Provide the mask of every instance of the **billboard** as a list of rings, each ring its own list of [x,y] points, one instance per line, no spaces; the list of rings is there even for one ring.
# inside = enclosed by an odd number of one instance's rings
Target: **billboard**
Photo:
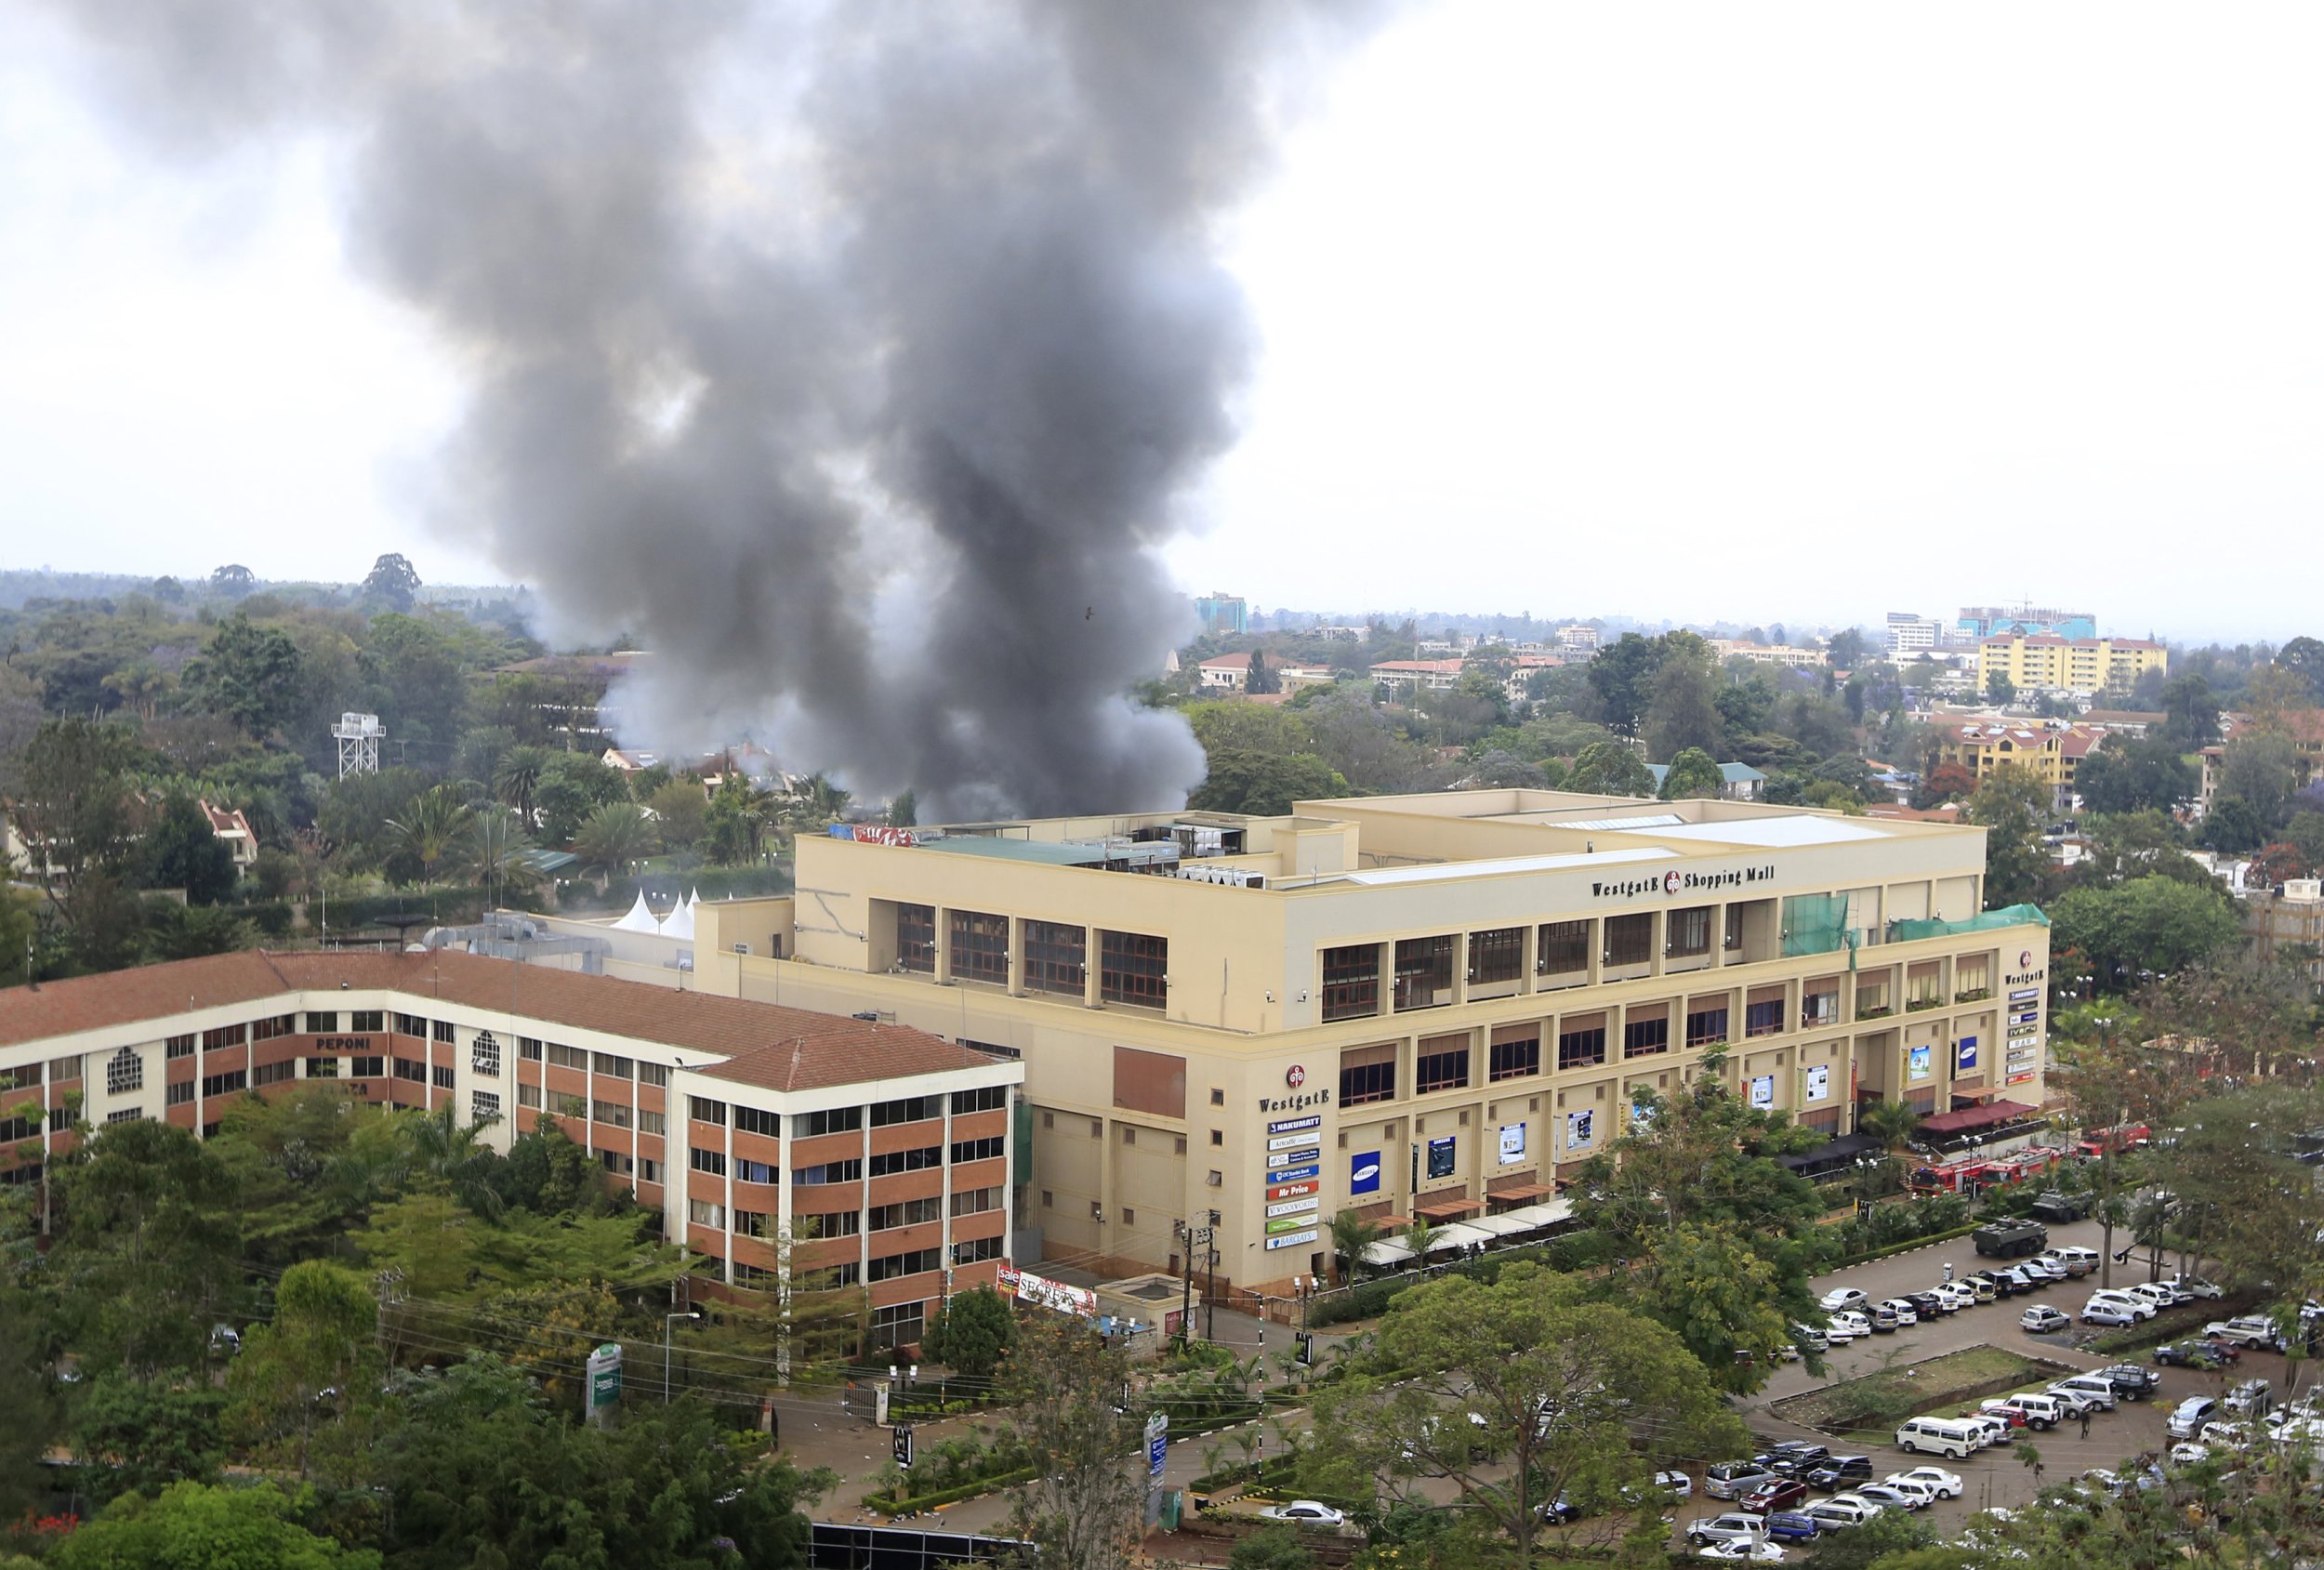
[[[1358,1153],[1351,1157],[1349,1194],[1353,1195],[1375,1194],[1380,1191],[1382,1167],[1380,1151]]]

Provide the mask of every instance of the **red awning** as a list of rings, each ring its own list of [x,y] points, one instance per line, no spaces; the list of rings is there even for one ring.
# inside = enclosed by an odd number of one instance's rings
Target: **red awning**
[[[1456,1218],[1480,1209],[1484,1207],[1479,1201],[1461,1194],[1415,1204],[1412,1207],[1415,1215],[1433,1220]]]
[[[1526,1183],[1489,1191],[1486,1198],[1493,1203],[1520,1203],[1552,1194],[1557,1191],[1552,1184]]]
[[[1924,1118],[1919,1126],[1924,1133],[1946,1134],[1968,1131],[2033,1116],[2036,1110],[2027,1104],[2006,1100],[1999,1100],[1981,1105],[1969,1107]]]

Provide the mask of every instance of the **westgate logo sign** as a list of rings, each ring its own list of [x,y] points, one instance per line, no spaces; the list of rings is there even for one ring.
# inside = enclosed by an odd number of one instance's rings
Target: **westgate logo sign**
[[[1657,892],[1674,897],[1682,893],[1707,892],[1773,881],[1776,874],[1774,864],[1720,871],[1670,871],[1660,875],[1624,879],[1592,881],[1591,888],[1591,897],[1601,899],[1621,899]]]

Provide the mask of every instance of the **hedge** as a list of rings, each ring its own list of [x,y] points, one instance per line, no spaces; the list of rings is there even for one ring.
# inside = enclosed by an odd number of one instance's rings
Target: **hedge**
[[[866,1495],[862,1501],[865,1508],[890,1515],[914,1513],[976,1497],[988,1492],[1029,1481],[1038,1475],[1039,1467],[1026,1466],[981,1479],[918,1495],[892,1496]]]
[[[1611,1258],[1611,1245],[1595,1232],[1571,1233],[1546,1242],[1492,1251],[1480,1258],[1463,1260],[1442,1268],[1446,1273],[1461,1274],[1491,1285],[1508,1263],[1529,1259],[1567,1273],[1580,1273],[1604,1263]],[[1409,1273],[1366,1282],[1311,1305],[1307,1325],[1313,1328],[1380,1315],[1394,1297],[1422,1278]]]
[[[1850,1255],[1827,1264],[1818,1273],[1880,1260],[1935,1243],[1953,1240],[1971,1234],[1983,1223],[1973,1221],[1961,1227],[1890,1244],[1868,1252]]]

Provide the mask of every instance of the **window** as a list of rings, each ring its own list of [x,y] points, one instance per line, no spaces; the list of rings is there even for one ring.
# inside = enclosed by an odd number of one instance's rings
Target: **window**
[[[1668,951],[1672,957],[1696,957],[1709,956],[1711,943],[1711,907],[1698,906],[1673,911],[1668,918]]]
[[[306,1077],[310,1079],[338,1078],[339,1062],[336,1057],[312,1057],[306,1060]]]
[[[799,1186],[816,1186],[856,1181],[862,1177],[862,1158],[852,1157],[844,1160],[825,1163],[816,1166],[793,1169],[793,1183]]]
[[[944,1102],[940,1096],[930,1095],[875,1103],[870,1109],[870,1123],[873,1128],[940,1118],[943,1115]]]
[[[1669,1051],[1669,1019],[1666,1011],[1651,1018],[1627,1018],[1624,1026],[1624,1055],[1626,1059],[1662,1053]]]
[[[497,1120],[502,1115],[502,1102],[499,1093],[478,1090],[471,1093],[471,1121],[478,1124]]]
[[[703,1199],[689,1200],[689,1220],[692,1224],[720,1230],[724,1230],[724,1207]]]
[[[638,1109],[635,1114],[637,1129],[640,1134],[662,1135],[666,1133],[665,1115],[661,1112],[645,1109]]]
[[[1003,1241],[998,1235],[972,1240],[957,1242],[953,1247],[954,1263],[968,1264],[999,1258],[1003,1251]]]
[[[795,1115],[793,1116],[793,1138],[799,1139],[836,1133],[854,1131],[861,1128],[863,1109],[858,1105]]]
[[[536,1062],[542,1060],[542,1044],[539,1039],[527,1036],[519,1036],[519,1052],[521,1061]]]
[[[1224,1093],[1222,1088],[1214,1087],[1209,1089],[1209,1104],[1216,1106],[1224,1106]]]
[[[1609,917],[1605,923],[1605,964],[1617,967],[1650,963],[1653,920],[1651,914],[1640,913]]]
[[[1746,1037],[1758,1036],[1779,1032],[1784,1028],[1785,1004],[1781,998],[1761,1002],[1748,1003],[1746,1010]]]
[[[558,1116],[586,1121],[590,1112],[588,1100],[578,1092],[549,1091],[548,1111]]]
[[[1442,934],[1424,938],[1399,940],[1394,946],[1395,1008],[1400,1010],[1432,1008],[1451,1003],[1455,935]]]
[[[668,1068],[665,1065],[640,1062],[638,1065],[638,1083],[648,1086],[667,1088],[668,1081]]]
[[[725,1155],[720,1152],[702,1149],[697,1147],[690,1150],[690,1165],[693,1170],[714,1176],[724,1177],[727,1171]]]
[[[257,1021],[251,1026],[251,1039],[256,1042],[274,1039],[296,1033],[296,1014],[284,1014]]]
[[[1395,1047],[1384,1045],[1343,1050],[1340,1059],[1340,1093],[1342,1105],[1356,1105],[1393,1099],[1396,1092]]]
[[[194,1099],[195,1086],[192,1080],[169,1083],[165,1091],[165,1105],[172,1106],[191,1103]],[[0,1128],[0,1138],[18,1139],[28,1137],[30,1131],[28,1119],[14,1119]],[[8,1132],[20,1124],[28,1126],[15,1133]]]
[[[1538,1074],[1540,1066],[1540,1045],[1538,1033],[1505,1040],[1497,1038],[1491,1043],[1489,1054],[1489,1079],[1499,1081]]]
[[[455,1028],[452,1022],[440,1020],[433,1022],[433,1040],[438,1043],[450,1045],[455,1043]]]
[[[350,1031],[359,1034],[365,1033],[381,1034],[385,1032],[385,1011],[380,1009],[353,1010],[350,1015]]]
[[[1167,1000],[1168,941],[1166,937],[1107,930],[1101,932],[1101,1000],[1161,1010]]]
[[[733,1229],[736,1235],[761,1239],[768,1238],[772,1229],[772,1219],[768,1213],[737,1209],[733,1215]]]
[[[77,1056],[51,1059],[48,1067],[49,1078],[52,1084],[77,1080],[82,1077],[82,1059]]]
[[[897,904],[896,909],[896,938],[897,964],[905,971],[932,975],[935,969],[935,914],[932,906],[918,904]]]
[[[871,1344],[876,1349],[886,1349],[916,1343],[924,1339],[924,1303],[916,1301],[874,1309],[871,1317]]]
[[[618,1128],[631,1128],[631,1109],[624,1104],[600,1100],[592,1102],[592,1119],[597,1123]]]
[[[762,1288],[772,1286],[778,1280],[778,1273],[772,1269],[737,1260],[733,1264],[733,1280],[735,1285]]]
[[[1545,923],[1539,928],[1537,972],[1547,975],[1588,970],[1591,922],[1587,919]]]
[[[1006,986],[1008,981],[1010,921],[1006,916],[963,910],[947,912],[950,936],[950,970],[953,980]]]
[[[1698,1048],[1728,1039],[1729,1009],[1723,1004],[1692,1010],[1687,1013],[1685,1027],[1685,1045],[1690,1048]]]
[[[141,1108],[133,1107],[114,1111],[108,1115],[106,1122],[109,1126],[139,1119],[142,1115]]]
[[[593,1058],[594,1072],[597,1075],[628,1081],[633,1077],[634,1068],[633,1061],[627,1057],[597,1052]]]
[[[950,1214],[955,1218],[997,1210],[1003,1207],[1003,1190],[997,1185],[970,1190],[957,1191],[950,1196]]]
[[[1416,1056],[1415,1092],[1420,1095],[1441,1090],[1465,1088],[1468,1083],[1470,1047],[1466,1038],[1441,1037],[1422,1042]]]
[[[261,1086],[288,1082],[294,1078],[297,1063],[296,1060],[287,1060],[279,1062],[259,1064],[252,1073],[255,1084]]]
[[[1209,1144],[1214,1147],[1221,1147],[1223,1143],[1223,1130],[1212,1128],[1209,1131]]]
[[[204,1050],[214,1050],[244,1044],[247,1038],[247,1026],[240,1023],[205,1030],[202,1034],[202,1046]]]
[[[10,1069],[0,1069],[0,1092],[24,1089],[37,1089],[42,1083],[42,1064],[36,1062]]]
[[[1327,949],[1322,954],[1322,1018],[1327,1022],[1376,1015],[1380,1012],[1380,949],[1378,944],[1356,944]]]
[[[426,1065],[416,1061],[398,1057],[393,1060],[392,1076],[397,1079],[424,1084],[427,1078]]]
[[[825,1239],[857,1235],[861,1229],[861,1212],[851,1210],[810,1215],[802,1218],[808,1229],[801,1236],[813,1239]]]
[[[350,1060],[350,1069],[352,1078],[376,1078],[385,1075],[385,1058],[380,1056],[358,1056]]]
[[[813,1273],[813,1286],[823,1289],[836,1289],[854,1286],[861,1282],[861,1267],[857,1261],[850,1260],[837,1264],[824,1267]]]
[[[547,1045],[547,1060],[549,1064],[586,1072],[588,1066],[588,1054],[584,1050],[553,1042]]]
[[[528,1083],[520,1083],[517,1093],[520,1106],[530,1109],[539,1110],[542,1105],[542,1091],[539,1086]]]
[[[501,1049],[496,1039],[489,1031],[480,1031],[474,1037],[471,1044],[471,1069],[476,1075],[496,1077],[501,1074]]]
[[[870,1175],[878,1177],[939,1167],[942,1163],[943,1146],[937,1145],[876,1154],[870,1156]]]
[[[106,1072],[108,1095],[118,1095],[135,1092],[142,1088],[142,1062],[139,1054],[132,1049],[125,1047],[116,1051],[108,1061]]]
[[[875,1282],[934,1271],[942,1267],[941,1250],[933,1247],[871,1260],[866,1279]],[[918,1305],[915,1304],[916,1315]]]
[[[1120,1129],[1121,1139],[1122,1143],[1127,1146],[1135,1144],[1137,1129],[1134,1126],[1123,1125]]]
[[[1006,1107],[1008,1100],[1008,1086],[988,1086],[969,1090],[954,1092],[951,1097],[951,1113],[957,1116],[977,1112],[1000,1110]]]
[[[435,1088],[453,1089],[456,1086],[455,1069],[449,1065],[431,1065],[430,1080]]]
[[[601,1166],[610,1173],[619,1176],[631,1176],[634,1172],[634,1162],[627,1154],[613,1150],[601,1150],[597,1154]]]
[[[736,1181],[762,1184],[773,1184],[777,1181],[775,1168],[770,1164],[746,1158],[737,1157],[735,1163]]]
[[[1470,934],[1467,976],[1469,985],[1475,986],[1517,981],[1522,974],[1524,930],[1520,927],[1473,932]]]
[[[876,1232],[941,1220],[944,1215],[944,1200],[940,1197],[926,1197],[877,1207],[870,1211],[869,1229]]]
[[[1601,1064],[1605,1062],[1606,1034],[1601,1018],[1596,1023],[1569,1026],[1562,1030],[1558,1039],[1558,1067],[1561,1071]]]
[[[195,1049],[195,1036],[191,1034],[168,1036],[165,1043],[165,1054],[167,1059],[176,1060],[192,1055]]]
[[[662,1164],[659,1160],[646,1157],[638,1157],[636,1161],[636,1173],[638,1181],[642,1183],[659,1183],[662,1180]]]
[[[1802,999],[1802,1024],[1805,1026],[1832,1024],[1838,1022],[1840,999],[1837,990],[1804,994]]]
[[[719,1101],[689,1096],[689,1114],[692,1120],[718,1126],[724,1126],[727,1120],[727,1104]]]
[[[1078,997],[1085,994],[1087,975],[1086,930],[1080,926],[1033,920],[1025,922],[1024,985],[1032,991]]]
[[[398,1011],[394,1016],[394,1027],[397,1034],[425,1040],[429,1034],[428,1022],[422,1018]]]
[[[1001,1137],[996,1136],[957,1142],[951,1146],[951,1158],[954,1163],[958,1163],[998,1158],[1003,1154],[1004,1141]]]

